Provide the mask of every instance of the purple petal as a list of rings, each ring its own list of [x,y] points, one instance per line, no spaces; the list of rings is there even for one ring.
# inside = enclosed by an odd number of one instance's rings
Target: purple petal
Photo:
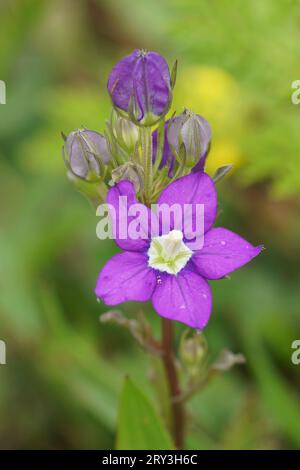
[[[208,279],[219,279],[225,276],[231,272],[239,268],[250,261],[261,252],[262,248],[261,246],[255,247],[245,240],[236,234],[224,228],[214,228],[205,234],[204,239],[204,244],[203,248],[194,254],[192,258],[193,263],[200,275]]]
[[[204,205],[204,233],[210,229],[215,220],[217,212],[217,196],[215,187],[213,181],[207,174],[198,172],[200,173],[192,173],[176,180],[168,185],[162,192],[158,200],[158,204],[167,204],[171,206],[174,204],[179,204],[184,215],[184,206],[189,204],[191,210],[190,214],[191,224],[188,224],[183,220],[183,226],[192,225],[193,231],[197,225],[196,222],[196,205]],[[183,230],[185,236],[189,239],[189,229],[188,227]],[[202,233],[197,233],[197,237],[201,237]]]
[[[80,136],[77,132],[73,132],[66,138],[66,149],[69,157],[70,167],[73,173],[78,176],[84,178],[88,175],[90,168],[94,170],[96,174],[99,174],[99,165],[94,156],[89,153],[89,149],[80,142]]]
[[[186,118],[184,113],[181,113],[180,115],[173,118],[171,122],[168,126],[168,130],[167,135],[168,137],[168,141],[173,148],[175,149],[177,153],[179,152],[180,144],[179,135],[182,139],[181,133],[181,129],[184,122]]]
[[[97,297],[102,299],[108,305],[114,305],[128,301],[148,301],[151,297],[156,284],[156,276],[154,271],[148,267],[146,255],[141,253],[125,252],[113,256],[106,264],[101,271],[98,278],[95,291]]]
[[[107,203],[113,207],[114,211],[110,211],[114,232],[116,237],[115,241],[122,249],[132,251],[142,251],[147,249],[149,245],[149,231],[151,227],[149,220],[151,217],[151,210],[137,201],[134,186],[132,182],[125,180],[118,183],[109,190],[107,196]],[[135,234],[130,230],[133,226],[133,222],[138,219],[142,220],[139,226],[140,235]],[[133,204],[136,210],[136,215],[129,215],[128,211]],[[144,217],[139,217],[139,214],[144,214]]]
[[[168,319],[175,320],[197,329],[203,329],[206,325],[210,317],[212,305],[212,299],[211,290],[206,280],[197,274],[191,271],[182,270],[177,276],[164,274],[159,275],[159,281],[152,297],[153,306],[159,315]]]
[[[103,135],[95,131],[91,131],[86,129],[84,131],[88,139],[92,145],[93,151],[95,150],[95,154],[106,164],[108,164],[110,160],[110,155],[109,150],[106,139]]]
[[[99,162],[101,161],[106,164],[109,164],[110,157],[106,139],[103,135],[97,132],[86,129],[78,129],[78,130],[71,132],[68,136],[65,143],[67,153],[69,157],[69,165],[72,172],[76,175],[82,178],[86,178],[91,170],[95,175],[100,175],[100,166]]]
[[[140,119],[145,116],[146,113],[151,113],[157,116],[161,116],[164,112],[168,104],[170,97],[170,76],[168,66],[164,58],[155,52],[148,52],[145,56],[141,56],[138,61],[134,73],[134,78],[135,94],[139,108],[142,114],[139,118]]]
[[[206,157],[208,153],[211,140],[211,129],[209,124],[201,115],[196,115],[197,120],[196,121],[196,128],[198,128],[199,135],[200,137],[201,151],[198,162],[193,169],[193,171],[203,171],[204,169]],[[182,131],[183,137],[185,134],[185,125],[184,124]]]
[[[138,59],[137,50],[131,54],[126,56],[115,65],[112,70],[109,77],[108,82],[108,90],[110,94],[115,105],[124,111],[128,111],[129,103],[131,97],[133,92],[133,71],[135,67],[136,63]]]
[[[168,139],[172,147],[174,147],[178,153],[179,151],[179,136],[180,136],[186,151],[188,160],[192,158],[195,163],[193,170],[193,172],[198,171],[203,171],[211,140],[211,129],[209,124],[206,119],[199,115],[198,114],[190,113],[186,110],[178,116],[173,119],[168,132]]]
[[[131,96],[134,97],[138,111],[137,119],[142,120],[147,113],[157,116],[161,116],[165,111],[169,103],[171,93],[170,88],[170,75],[168,66],[164,58],[155,52],[145,52],[137,50],[134,53],[125,57],[115,65],[110,75],[108,82],[108,90],[115,105],[128,113]]]

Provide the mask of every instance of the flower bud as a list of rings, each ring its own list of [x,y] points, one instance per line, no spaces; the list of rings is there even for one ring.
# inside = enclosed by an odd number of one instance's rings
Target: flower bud
[[[207,353],[207,343],[205,338],[202,333],[194,332],[190,335],[187,329],[183,334],[181,339],[180,346],[180,357],[182,361],[189,371],[196,374]]]
[[[208,153],[211,137],[211,130],[209,124],[203,117],[188,110],[186,110],[178,116],[174,118],[169,127],[168,134],[168,140],[171,146],[179,153],[181,144],[183,144],[185,148],[186,158],[187,165],[195,171],[203,171],[205,163],[206,157]]]
[[[127,162],[112,171],[112,177],[111,184],[115,184],[121,181],[126,180],[131,181],[134,185],[136,193],[138,192],[143,188],[144,180],[144,171],[142,166],[138,164],[131,162]]]
[[[86,129],[79,129],[70,133],[68,137],[65,140],[66,156],[63,148],[63,156],[67,167],[70,172],[77,177],[89,181],[99,178],[101,174],[101,169],[104,165],[109,163],[109,151],[106,139],[102,134]]]
[[[139,137],[139,130],[137,126],[127,119],[121,117],[117,117],[114,123],[113,127],[113,131],[116,138],[119,144],[123,149],[129,153],[133,153],[137,142]]]
[[[164,58],[156,52],[148,52],[141,50],[135,50],[133,53],[125,57],[118,62],[112,70],[108,82],[108,90],[115,107],[128,113],[131,120],[140,125],[151,126],[158,122],[168,111],[170,107],[172,98],[170,75],[168,66]]]

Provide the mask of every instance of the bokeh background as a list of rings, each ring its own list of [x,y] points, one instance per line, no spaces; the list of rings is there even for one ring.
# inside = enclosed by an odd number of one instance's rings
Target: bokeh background
[[[61,131],[68,132],[83,125],[101,131],[110,110],[106,82],[110,69],[117,60],[138,46],[163,53],[171,65],[177,57],[179,66],[173,109],[179,111],[186,106],[205,116],[213,127],[213,142],[207,168],[211,173],[222,164],[234,163],[234,173],[219,184],[220,214],[218,223],[238,232],[255,244],[264,243],[267,248],[260,257],[227,280],[213,283],[214,305],[212,318],[205,332],[211,359],[224,347],[245,354],[248,363],[221,376],[191,402],[190,407],[194,420],[190,420],[187,447],[197,449],[300,448],[300,367],[291,363],[291,343],[300,337],[300,107],[291,103],[291,82],[300,78],[299,60],[300,2],[295,0],[265,1],[219,0],[2,0],[0,6],[0,78],[7,84],[7,104],[0,106],[0,194],[1,219],[0,246],[0,337],[7,344],[7,365],[0,367],[0,448],[40,449],[113,448],[115,443],[118,404],[123,378],[127,374],[144,389],[150,400],[154,398],[147,377],[148,359],[127,333],[116,326],[99,324],[99,315],[107,309],[96,302],[93,290],[99,269],[115,250],[113,242],[100,242],[95,235],[97,218],[86,200],[67,181],[61,155]],[[127,314],[135,314],[140,306],[128,303],[122,310]],[[146,314],[156,330],[159,326],[158,317],[149,310]],[[177,339],[184,328],[177,325]]]

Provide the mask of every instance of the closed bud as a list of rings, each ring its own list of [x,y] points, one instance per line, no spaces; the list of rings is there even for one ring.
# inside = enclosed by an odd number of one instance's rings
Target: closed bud
[[[183,334],[181,339],[180,346],[180,357],[183,363],[189,371],[197,373],[199,368],[205,357],[207,352],[207,343],[205,338],[203,334],[198,332],[189,333],[189,330],[186,330]]]
[[[179,116],[175,117],[169,127],[168,134],[168,139],[169,143],[178,154],[181,146],[183,144],[185,148],[186,160],[187,165],[195,171],[203,171],[210,144],[211,136],[211,130],[209,124],[203,117],[188,110],[184,110]]]
[[[105,137],[100,133],[86,129],[79,129],[70,133],[65,140],[65,149],[63,149],[63,157],[68,170],[75,176],[87,181],[92,181],[98,179],[101,175],[103,166],[108,164],[110,159],[108,146]]]
[[[115,184],[121,181],[126,180],[131,181],[134,185],[136,193],[143,189],[144,181],[144,171],[141,165],[131,162],[126,162],[126,163],[118,167],[112,171],[112,177],[111,184]]]
[[[115,137],[119,144],[123,149],[129,153],[133,153],[139,138],[139,130],[137,126],[127,119],[121,117],[117,117],[113,125],[113,132]]]
[[[155,52],[141,50],[137,50],[125,57],[118,62],[112,70],[108,82],[108,90],[114,106],[119,110],[127,113],[132,121],[139,125],[150,126],[155,125],[168,111],[172,102],[171,80],[168,65],[163,57]]]

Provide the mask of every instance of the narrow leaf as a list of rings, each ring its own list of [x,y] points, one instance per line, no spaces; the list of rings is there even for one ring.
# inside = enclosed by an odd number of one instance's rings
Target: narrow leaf
[[[215,183],[219,181],[231,170],[233,166],[232,164],[228,164],[228,165],[223,166],[219,168],[218,168],[213,177],[213,180]]]
[[[174,89],[176,83],[177,71],[178,61],[176,60],[173,66],[171,73],[170,81],[171,85],[171,88]]]
[[[172,441],[160,418],[147,398],[136,386],[129,378],[126,378],[120,400],[118,420],[117,442],[116,447],[119,450],[168,450],[173,449]]]

